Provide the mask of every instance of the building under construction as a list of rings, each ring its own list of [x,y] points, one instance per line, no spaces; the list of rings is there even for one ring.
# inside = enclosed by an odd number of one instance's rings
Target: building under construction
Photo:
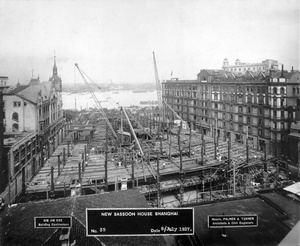
[[[289,174],[288,161],[283,159],[279,160],[270,155],[265,148],[260,149],[250,144],[247,138],[244,145],[239,141],[233,141],[231,137],[222,138],[217,134],[209,135],[202,129],[195,129],[190,122],[184,121],[168,103],[163,100],[160,82],[158,78],[155,57],[153,52],[159,106],[147,108],[125,108],[118,104],[115,110],[104,109],[93,91],[102,90],[75,64],[97,105],[97,109],[83,112],[76,112],[75,118],[67,123],[62,140],[59,144],[45,159],[44,164],[36,175],[27,183],[22,175],[22,199],[26,201],[47,198],[53,198],[85,194],[106,192],[115,190],[138,189],[145,195],[152,206],[180,206],[184,204],[195,203],[230,197],[250,195],[258,189],[266,189],[276,187],[288,179]],[[14,188],[9,184],[9,196],[13,197]],[[213,132],[218,132],[217,124]],[[8,197],[10,202],[14,202]]]

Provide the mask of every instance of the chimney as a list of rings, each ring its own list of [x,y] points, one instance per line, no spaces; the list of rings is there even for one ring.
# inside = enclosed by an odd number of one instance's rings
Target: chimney
[[[270,76],[268,77],[272,78],[274,74],[274,71],[272,67],[269,71]]]
[[[292,72],[294,72],[293,65],[291,71]]]
[[[284,65],[282,64],[281,74],[281,78],[285,77],[284,76],[283,73],[284,75],[284,69],[283,71]]]

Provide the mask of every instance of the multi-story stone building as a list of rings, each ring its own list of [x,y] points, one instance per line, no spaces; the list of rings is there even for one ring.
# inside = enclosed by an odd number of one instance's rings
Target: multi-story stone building
[[[238,141],[244,143],[247,137],[249,145],[254,148],[262,149],[266,148],[268,154],[272,154],[278,156],[282,154],[289,155],[287,140],[290,129],[292,123],[300,120],[300,73],[297,71],[273,71],[272,68],[268,74],[261,71],[256,73],[249,71],[245,74],[236,74],[223,70],[210,70],[204,69],[197,76],[197,80],[171,80],[163,82],[163,98],[184,120],[188,121],[192,129],[200,131],[207,135],[224,139],[230,138],[233,141]]]
[[[245,74],[248,72],[246,71],[257,72],[261,71],[263,72],[267,72],[267,73],[271,70],[269,69],[278,70],[278,68],[279,64],[277,60],[267,59],[266,60],[259,63],[243,63],[238,59],[237,58],[234,65],[230,65],[228,60],[226,57],[223,61],[223,67],[222,65],[223,70],[234,73],[238,73]]]
[[[62,102],[62,83],[61,79],[57,74],[56,60],[54,56],[54,61],[53,74],[49,81],[41,82],[39,78],[33,79],[26,85],[19,85],[14,89],[9,91],[3,95],[4,107],[3,106],[4,116],[4,136],[6,139],[4,142],[7,152],[8,166],[10,181],[16,183],[15,187],[19,187],[20,175],[24,186],[24,181],[29,181],[36,172],[43,164],[44,158],[49,156],[63,139],[65,135],[65,121],[63,117]],[[19,189],[15,192],[18,193]]]

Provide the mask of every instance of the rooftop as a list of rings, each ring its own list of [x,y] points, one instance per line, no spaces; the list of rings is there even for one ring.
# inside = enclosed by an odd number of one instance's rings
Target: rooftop
[[[57,245],[56,243],[60,234],[60,229],[53,228],[45,229],[34,229],[34,217],[39,216],[72,216],[72,228],[70,232],[70,236],[71,242],[76,239],[76,245],[101,245],[100,241],[107,245],[166,245],[163,237],[95,237],[87,238],[85,232],[86,214],[86,208],[145,208],[149,207],[145,197],[136,190],[127,190],[125,191],[114,192],[108,193],[83,196],[79,196],[53,200],[48,200],[40,202],[33,202],[20,204],[7,210],[7,214],[0,223],[2,235],[0,235],[3,239],[4,245],[10,246],[11,245]]]
[[[296,224],[299,219],[299,211],[300,205],[299,201],[292,199],[280,192],[275,192],[271,193],[267,193],[244,199],[223,202],[219,202],[211,204],[202,205],[195,207],[195,234],[199,238],[203,245],[217,246],[222,245],[278,245],[289,232]],[[208,228],[207,221],[209,215],[258,215],[258,227],[250,227],[224,228]],[[224,231],[227,237],[223,237]]]

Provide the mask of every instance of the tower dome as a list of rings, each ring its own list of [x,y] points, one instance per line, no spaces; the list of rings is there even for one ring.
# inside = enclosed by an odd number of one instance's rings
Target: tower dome
[[[230,65],[229,64],[229,62],[227,58],[226,57],[223,61],[223,67]]]

